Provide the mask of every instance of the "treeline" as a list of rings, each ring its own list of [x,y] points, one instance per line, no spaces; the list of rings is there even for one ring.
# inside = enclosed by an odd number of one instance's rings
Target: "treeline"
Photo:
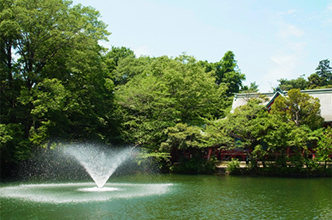
[[[310,89],[331,88],[332,88],[332,67],[330,67],[330,61],[327,59],[320,61],[318,67],[317,67],[315,72],[310,75],[306,80],[304,77],[304,75],[302,75],[296,79],[290,79],[292,80],[284,79],[278,79],[279,83],[278,88],[283,89],[281,90],[299,89],[303,90]]]
[[[165,129],[180,123],[195,125],[202,125],[206,119],[214,119],[226,116],[224,110],[231,105],[231,95],[243,89],[249,89],[241,84],[245,77],[239,70],[234,53],[229,50],[219,62],[196,61],[194,57],[183,54],[176,58],[162,57],[135,57],[133,51],[124,47],[118,48],[114,47],[109,51],[98,43],[107,39],[108,33],[105,25],[99,18],[99,13],[92,8],[79,5],[71,5],[71,1],[53,0],[6,0],[0,2],[0,22],[1,123],[0,127],[1,137],[1,163],[17,162],[29,159],[37,150],[50,149],[60,142],[73,142],[88,141],[109,144],[121,144],[126,143],[143,146],[158,151],[160,143],[166,140]]]
[[[313,107],[306,113],[302,108],[298,112],[302,121],[294,121],[289,115],[291,111],[284,111],[285,105],[289,106],[293,102],[286,98],[275,105],[274,113],[269,115],[259,103],[259,99],[253,100],[230,115],[233,93],[258,91],[256,83],[252,83],[249,87],[242,84],[245,77],[238,68],[234,53],[230,51],[226,52],[220,61],[213,63],[206,61],[200,61],[191,56],[184,54],[174,58],[165,56],[159,57],[136,57],[131,49],[124,47],[114,47],[109,50],[100,46],[99,42],[107,39],[106,25],[99,18],[99,13],[92,8],[79,5],[72,6],[70,1],[62,0],[5,0],[0,2],[0,52],[1,96],[0,153],[2,169],[29,159],[37,152],[50,150],[59,143],[74,142],[94,142],[111,145],[120,144],[138,145],[147,149],[151,156],[168,161],[171,149],[184,149],[195,148],[199,154],[203,154],[205,148],[215,146],[232,148],[238,146],[234,139],[241,139],[243,145],[254,150],[253,158],[263,155],[263,151],[284,152],[284,146],[296,146],[300,149],[306,149],[305,145],[306,141],[331,141],[331,130],[319,130],[323,120],[318,116],[319,102],[295,91],[294,94]]]

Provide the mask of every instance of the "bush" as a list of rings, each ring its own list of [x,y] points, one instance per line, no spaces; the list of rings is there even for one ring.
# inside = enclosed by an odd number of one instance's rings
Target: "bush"
[[[216,170],[215,164],[216,160],[213,156],[209,161],[205,159],[207,158],[203,158],[199,156],[195,156],[197,157],[183,159],[179,164],[174,164],[176,165],[171,166],[170,170],[175,173],[194,174],[203,174],[212,173]]]
[[[236,158],[232,158],[232,159],[227,165],[227,171],[230,173],[237,173],[239,172],[240,164],[239,160]]]

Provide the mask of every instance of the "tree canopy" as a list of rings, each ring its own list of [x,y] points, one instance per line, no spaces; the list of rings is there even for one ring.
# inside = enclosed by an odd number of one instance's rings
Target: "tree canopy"
[[[146,148],[155,155],[166,155],[172,149],[195,149],[201,152],[207,147],[215,146],[231,148],[242,147],[250,148],[255,153],[268,151],[285,154],[285,147],[290,145],[305,149],[306,142],[312,137],[320,144],[322,154],[328,150],[330,130],[322,130],[321,135],[311,135],[311,131],[318,130],[323,120],[319,115],[319,101],[296,90],[290,90],[287,97],[277,97],[270,115],[258,99],[250,100],[247,105],[242,106],[233,113],[229,113],[233,95],[240,92],[258,92],[258,86],[255,82],[243,87],[244,75],[239,68],[233,52],[228,50],[218,62],[201,61],[185,54],[173,58],[165,56],[156,57],[142,56],[137,58],[131,48],[121,47],[104,48],[100,43],[106,40],[109,35],[106,24],[101,21],[99,12],[92,8],[73,4],[67,0],[2,0],[0,4],[0,107],[0,157],[2,165],[21,162],[29,159],[35,152],[49,150],[59,142],[75,142],[86,141],[99,142],[110,145],[118,143],[140,145]],[[324,88],[331,86],[331,69],[329,60],[322,60],[314,73],[306,81],[303,77],[293,80],[280,79],[280,88],[288,89]]]
[[[211,119],[223,116],[223,111],[225,104],[222,99],[226,89],[224,85],[219,86],[214,83],[215,79],[211,73],[206,73],[193,57],[183,55],[173,59],[166,57],[161,57],[149,59],[146,63],[136,65],[136,69],[145,70],[131,75],[132,76],[126,84],[118,86],[115,91],[116,100],[119,105],[119,115],[123,115],[122,122],[123,127],[122,130],[128,140],[135,143],[158,146],[161,141],[165,138],[163,131],[168,127],[173,126],[177,123],[186,123],[195,125],[199,125],[203,124],[205,119]]]
[[[18,161],[27,159],[36,151],[43,148],[51,148],[55,142],[78,141],[96,141],[106,143],[122,143],[143,144],[150,149],[158,149],[160,143],[166,139],[164,130],[179,123],[186,123],[192,125],[203,125],[205,120],[216,119],[225,115],[225,109],[230,106],[229,97],[235,92],[240,90],[244,76],[238,69],[233,52],[228,51],[220,62],[219,67],[209,70],[193,57],[184,54],[175,58],[163,57],[136,57],[131,49],[124,47],[113,47],[108,50],[99,44],[106,39],[110,33],[106,30],[106,25],[101,21],[99,12],[92,8],[80,5],[72,5],[72,1],[62,0],[6,0],[0,2],[0,23],[1,125],[1,161]]]
[[[299,89],[303,90],[308,89],[331,88],[332,88],[332,67],[330,67],[330,61],[327,59],[319,61],[316,71],[316,72],[312,74],[306,79],[305,80],[304,75],[302,75],[296,79],[290,79],[292,80],[284,79],[279,79],[278,81],[279,83],[278,88],[284,90]]]
[[[97,43],[102,40],[107,40],[108,33],[105,24],[99,20],[100,14],[92,8],[79,5],[72,6],[71,1],[53,0],[6,0],[0,2],[0,37],[1,59],[0,63],[1,81],[1,122],[3,132],[7,134],[7,138],[2,140],[1,155],[7,155],[11,158],[16,158],[16,153],[25,154],[21,151],[31,145],[38,146],[42,145],[49,141],[60,139],[65,140],[71,139],[102,138],[101,130],[106,131],[107,116],[111,103],[113,84],[106,65],[105,59],[102,54],[106,50]]]

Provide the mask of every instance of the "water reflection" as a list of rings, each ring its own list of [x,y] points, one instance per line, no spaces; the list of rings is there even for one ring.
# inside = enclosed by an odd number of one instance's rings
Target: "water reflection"
[[[332,186],[331,179],[324,178],[310,179],[275,178],[215,176],[193,176],[171,175],[147,176],[142,175],[138,176],[117,177],[113,179],[114,183],[109,183],[105,186],[118,190],[106,192],[81,192],[76,189],[93,188],[93,184],[86,186],[74,186],[70,195],[80,197],[84,195],[89,196],[96,193],[96,198],[104,196],[105,200],[91,200],[86,202],[72,203],[38,203],[4,197],[0,197],[1,207],[1,217],[5,219],[9,216],[22,219],[28,216],[32,218],[85,219],[192,219],[332,219],[331,207],[332,203]],[[62,187],[57,187],[58,196],[69,192]],[[47,187],[39,190],[43,192],[48,192]],[[6,187],[0,187],[2,195]],[[149,192],[160,192],[147,194]],[[137,195],[132,197],[128,195]]]

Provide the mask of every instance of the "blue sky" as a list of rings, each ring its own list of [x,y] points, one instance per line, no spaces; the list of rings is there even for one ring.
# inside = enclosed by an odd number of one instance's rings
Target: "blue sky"
[[[184,51],[187,55],[192,55],[198,60],[207,60],[211,62],[218,62],[228,50],[234,51],[241,72],[245,74],[247,79],[244,84],[256,81],[261,92],[271,91],[271,87],[277,86],[279,78],[294,79],[305,73],[305,78],[314,72],[320,60],[329,59],[332,66],[332,0],[203,0],[73,0],[74,5],[80,3],[85,6],[91,6],[101,13],[101,18],[108,26],[108,30],[112,33],[109,37],[109,41],[102,44],[107,47],[116,46],[123,46],[128,47],[134,51],[136,55],[160,56],[165,55],[172,57],[180,56]]]

